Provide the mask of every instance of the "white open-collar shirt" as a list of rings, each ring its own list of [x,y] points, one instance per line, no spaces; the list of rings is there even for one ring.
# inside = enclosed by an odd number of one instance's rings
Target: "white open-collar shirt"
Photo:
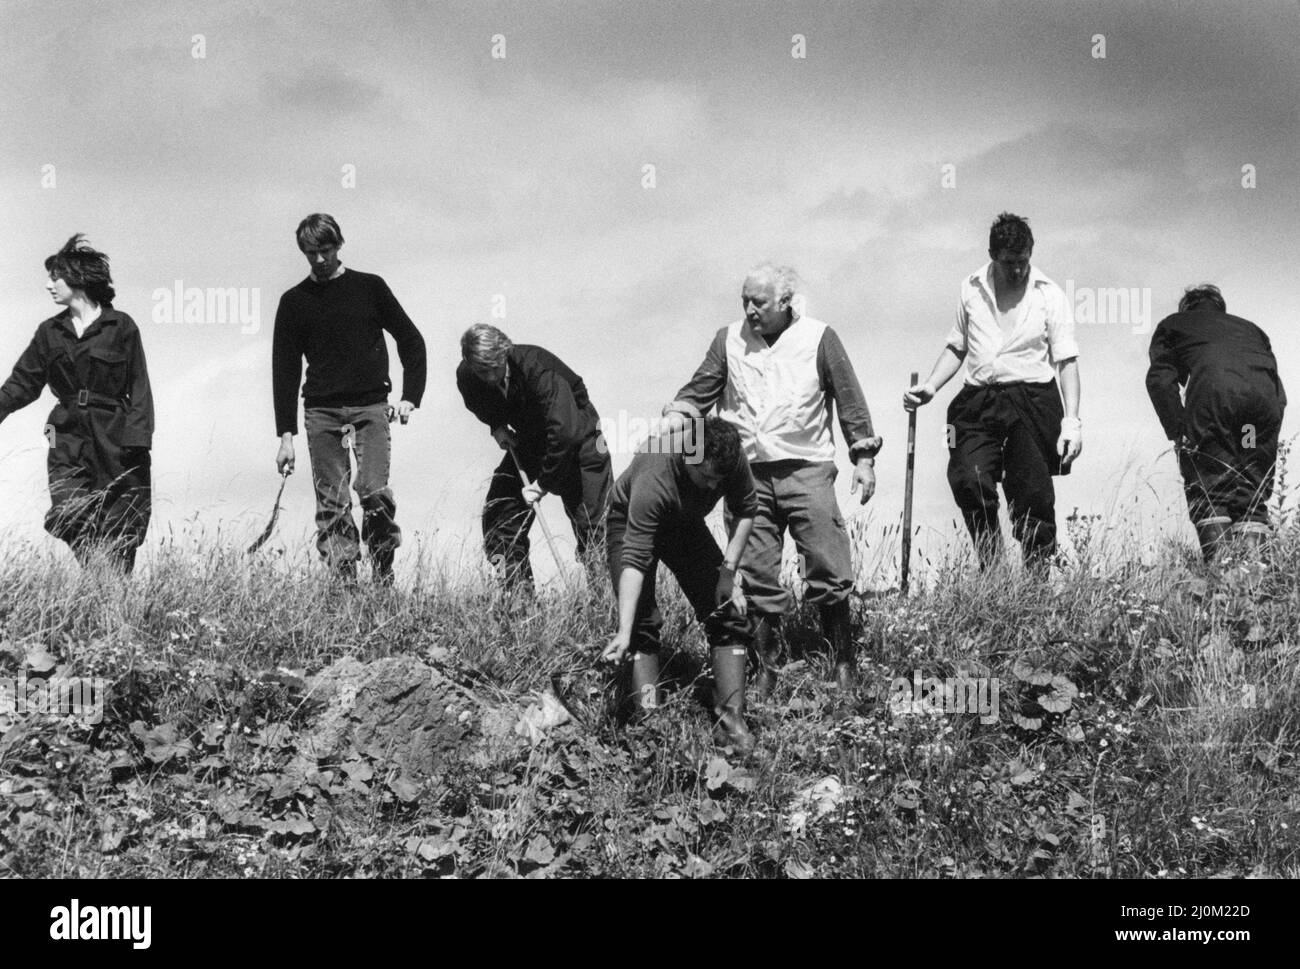
[[[1045,383],[1055,378],[1054,366],[1079,356],[1073,320],[1062,289],[1032,265],[1025,294],[1016,310],[1017,316],[1014,327],[1007,331],[1000,325],[993,279],[993,265],[991,261],[980,270],[963,279],[956,321],[947,338],[947,345],[960,355],[965,354],[965,384],[977,386],[1017,382]]]

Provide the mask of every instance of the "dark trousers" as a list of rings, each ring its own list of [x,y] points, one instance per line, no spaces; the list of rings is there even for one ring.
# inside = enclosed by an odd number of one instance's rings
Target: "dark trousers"
[[[1223,400],[1213,415],[1190,414],[1187,445],[1179,451],[1179,461],[1190,518],[1195,526],[1213,522],[1268,524],[1267,504],[1272,494],[1283,408],[1277,396],[1261,396],[1257,398]]]
[[[304,417],[316,497],[317,548],[332,569],[350,569],[360,556],[357,528],[352,514],[351,489],[354,484],[363,512],[360,540],[367,544],[373,556],[387,556],[401,544],[401,533],[395,521],[395,499],[388,485],[391,451],[391,432],[385,403],[362,406],[305,408]],[[355,454],[356,474],[354,483],[349,451]]]
[[[704,629],[709,646],[742,645],[748,647],[753,635],[752,620],[747,616],[740,616],[729,603],[718,608],[715,601],[718,573],[724,554],[702,519],[684,521],[662,533],[656,539],[655,558],[645,575],[638,603],[630,648],[632,652],[657,653],[661,647],[662,617],[657,605],[656,578],[658,563],[662,562],[674,576]],[[616,601],[622,572],[622,550],[625,521],[611,518],[607,540],[608,564]]]
[[[1055,380],[1040,384],[1019,383],[962,388],[948,408],[950,457],[947,475],[952,492],[975,544],[982,569],[994,563],[1000,547],[997,484],[1001,481],[1015,535],[1031,564],[1043,564],[1055,551],[1057,534],[1052,476],[1062,472],[1056,446],[1064,410]]]
[[[583,442],[560,475],[555,493],[560,497],[573,529],[579,559],[596,571],[596,575],[588,574],[594,583],[599,572],[604,525],[613,484],[611,461],[602,437],[594,435]],[[493,475],[482,513],[482,525],[485,551],[489,560],[504,571],[507,583],[532,588],[533,574],[529,558],[531,544],[528,534],[537,513],[522,498],[522,482],[513,458],[507,451]],[[516,448],[516,453],[531,482],[541,470],[542,456],[534,451]]]
[[[125,417],[123,409],[58,405],[51,415],[47,435],[49,446],[47,466],[51,506],[45,517],[45,530],[70,546],[80,561],[84,562],[88,553],[99,546],[107,549],[129,573],[134,563],[135,551],[144,539],[151,516],[151,459],[149,449],[120,447]]]

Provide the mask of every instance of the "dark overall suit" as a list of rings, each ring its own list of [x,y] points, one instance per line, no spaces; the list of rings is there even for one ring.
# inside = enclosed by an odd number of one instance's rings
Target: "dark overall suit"
[[[0,420],[37,399],[47,384],[59,401],[50,413],[46,433],[50,445],[47,461],[51,507],[45,518],[46,531],[70,545],[81,561],[96,544],[108,546],[126,572],[132,569],[136,550],[143,540],[151,515],[151,446],[154,423],[153,404],[145,357],[138,328],[128,315],[107,306],[78,340],[68,310],[43,322],[0,390]]]
[[[1206,525],[1267,525],[1267,503],[1272,493],[1279,432],[1287,400],[1267,335],[1252,322],[1215,310],[1202,309],[1172,314],[1159,324],[1151,340],[1147,390],[1167,437],[1176,443],[1190,517],[1199,530]],[[1180,385],[1185,387],[1185,401],[1180,398]]]

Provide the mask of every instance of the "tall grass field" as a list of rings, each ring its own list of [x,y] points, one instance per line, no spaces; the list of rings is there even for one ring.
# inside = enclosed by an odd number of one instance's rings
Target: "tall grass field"
[[[593,664],[613,629],[608,582],[589,592],[579,571],[545,585],[535,603],[507,601],[484,574],[448,573],[432,561],[402,561],[397,589],[337,587],[306,552],[288,563],[270,547],[253,558],[216,540],[148,546],[133,577],[77,567],[50,548],[13,547],[0,560],[0,678],[103,677],[102,718],[13,710],[0,715],[0,873],[22,877],[884,877],[888,878],[1297,876],[1300,872],[1300,526],[1285,523],[1260,558],[1238,550],[1210,569],[1189,546],[1169,544],[1153,562],[1130,562],[1122,542],[1097,538],[1076,522],[1072,557],[1044,583],[1013,566],[980,576],[963,554],[935,567],[924,588],[853,597],[863,690],[849,697],[834,693],[813,608],[803,608],[786,623],[789,657],[772,700],[748,708],[760,748],[748,759],[712,744],[705,641],[671,578],[660,582],[668,676],[661,708],[643,720],[627,717],[617,677]],[[329,705],[314,689],[320,673],[342,662],[370,664],[391,657],[434,672],[474,701],[474,717],[532,718],[541,726],[489,749],[467,728],[460,746],[446,742],[436,770],[414,773],[389,759],[381,744],[317,750],[309,737]]]

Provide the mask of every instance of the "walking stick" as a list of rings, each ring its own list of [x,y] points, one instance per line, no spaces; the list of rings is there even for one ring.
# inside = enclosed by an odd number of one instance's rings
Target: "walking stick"
[[[908,594],[911,550],[914,468],[917,410],[914,408],[909,411],[904,506],[903,512],[900,591],[904,596]],[[918,372],[912,372],[910,379],[909,388],[916,385],[919,378]]]
[[[281,472],[281,482],[270,519],[264,530],[248,549],[246,554],[251,555],[257,551],[270,537],[276,523],[280,509],[280,502],[288,476],[287,469]]]
[[[564,567],[555,545],[553,536],[548,525],[538,510],[536,518],[542,528],[543,533],[562,580],[566,583]],[[513,447],[507,447],[524,486],[527,487],[532,483],[518,459]]]

